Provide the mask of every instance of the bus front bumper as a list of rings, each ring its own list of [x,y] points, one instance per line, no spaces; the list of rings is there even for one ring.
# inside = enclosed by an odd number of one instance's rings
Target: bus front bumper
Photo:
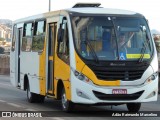
[[[153,81],[147,84],[143,84],[138,86],[99,86],[92,84],[88,84],[82,81],[81,81],[75,77],[73,77],[71,84],[71,94],[72,96],[71,101],[75,103],[86,104],[112,103],[118,104],[116,103],[139,103],[144,102],[157,101],[158,93],[158,77]],[[124,94],[113,94],[113,90],[124,90],[127,92]]]

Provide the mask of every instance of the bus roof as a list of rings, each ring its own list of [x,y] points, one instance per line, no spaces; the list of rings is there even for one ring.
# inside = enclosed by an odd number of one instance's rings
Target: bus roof
[[[102,8],[96,7],[98,8],[94,7],[86,7],[84,8],[74,8],[66,9],[67,11],[74,12],[82,13],[95,14],[117,14],[115,15],[119,14],[128,15],[133,15],[138,13],[132,11],[126,10],[116,9],[106,8]]]
[[[108,8],[92,7],[80,7],[78,8],[72,8],[61,10],[48,12],[37,15],[31,16],[25,18],[19,19],[14,21],[14,23],[18,23],[31,20],[39,19],[48,18],[46,17],[51,17],[51,16],[60,14],[61,11],[70,12],[68,13],[73,12],[79,13],[92,14],[105,14],[120,15],[141,15],[141,14],[131,11],[127,10],[115,9]]]

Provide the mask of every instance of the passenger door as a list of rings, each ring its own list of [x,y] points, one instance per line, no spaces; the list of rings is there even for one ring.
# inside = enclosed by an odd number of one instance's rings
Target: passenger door
[[[18,61],[17,60],[18,64],[18,68],[17,70],[18,76],[18,87],[22,86],[20,84],[20,73],[21,75],[20,70],[20,53],[21,49],[20,51],[21,46],[22,32],[22,27],[20,28],[18,28],[18,57],[17,55],[18,59],[17,57]]]
[[[17,44],[16,46],[17,42],[17,34],[18,28],[17,30],[17,25],[15,25],[13,26],[12,39],[12,44],[10,54],[10,76],[11,84],[16,87],[17,87],[17,80],[16,76],[17,78],[16,74],[17,75],[16,71],[17,65],[16,66],[16,61],[17,49],[16,51],[17,47]]]
[[[54,66],[55,66],[54,64],[55,60],[54,62],[55,50],[55,46],[57,35],[57,22],[59,18],[58,17],[54,18],[56,17],[52,18],[50,18],[47,20],[48,32],[48,64],[47,68],[48,68],[47,72],[48,70],[47,74],[48,72],[47,79],[47,94],[49,95],[53,95],[54,91]]]
[[[13,31],[12,44],[10,56],[11,57],[10,62],[10,71],[11,81],[12,85],[16,87],[20,87],[21,86],[20,83],[20,50],[21,52],[20,47],[21,49],[22,32],[23,24],[18,24],[14,26]]]

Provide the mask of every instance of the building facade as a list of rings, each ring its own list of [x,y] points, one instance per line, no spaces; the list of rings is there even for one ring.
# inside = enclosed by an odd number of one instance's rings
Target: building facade
[[[2,24],[0,24],[0,38],[6,40],[8,42],[12,41],[11,40],[11,28],[8,27]]]

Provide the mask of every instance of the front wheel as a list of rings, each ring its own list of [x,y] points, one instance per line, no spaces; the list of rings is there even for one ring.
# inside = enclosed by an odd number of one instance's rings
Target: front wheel
[[[72,101],[67,100],[66,95],[64,88],[63,88],[61,96],[61,100],[62,110],[66,112],[71,112],[72,111],[74,107],[74,103],[70,102]]]
[[[142,103],[128,103],[127,106],[129,112],[138,112],[140,110],[141,104]]]

